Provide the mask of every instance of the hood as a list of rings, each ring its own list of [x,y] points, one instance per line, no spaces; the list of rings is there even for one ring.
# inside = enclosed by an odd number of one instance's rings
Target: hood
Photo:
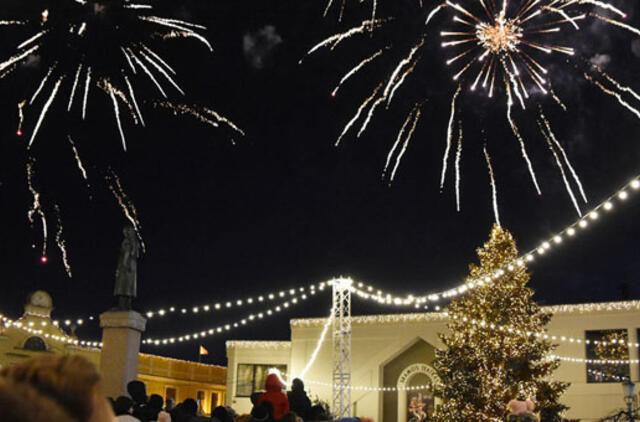
[[[282,391],[283,387],[283,386],[279,378],[276,374],[270,374],[267,378],[265,383],[265,387],[267,391]]]

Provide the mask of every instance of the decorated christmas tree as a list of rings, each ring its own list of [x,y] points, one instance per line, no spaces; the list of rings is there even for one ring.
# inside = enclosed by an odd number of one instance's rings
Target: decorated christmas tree
[[[552,315],[542,311],[538,304],[532,300],[533,290],[525,286],[530,278],[523,261],[519,260],[516,244],[511,234],[496,223],[492,230],[489,241],[477,251],[480,261],[480,266],[471,263],[467,285],[472,288],[461,298],[453,301],[448,308],[449,318],[449,333],[440,335],[445,347],[437,352],[435,366],[441,381],[436,395],[442,400],[434,420],[440,422],[462,422],[505,421],[510,413],[506,405],[512,400],[532,400],[542,421],[551,422],[563,420],[561,415],[567,408],[558,401],[569,384],[554,381],[550,378],[560,362],[548,359],[555,346],[535,335],[544,331]]]

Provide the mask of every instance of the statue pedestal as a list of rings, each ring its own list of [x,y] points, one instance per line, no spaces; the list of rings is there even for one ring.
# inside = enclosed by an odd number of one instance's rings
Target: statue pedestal
[[[115,399],[119,396],[126,395],[126,387],[128,382],[137,379],[138,371],[138,357],[140,349],[141,335],[145,330],[146,320],[143,316],[134,311],[109,311],[100,315],[100,325],[103,331],[102,340],[103,345],[100,363],[100,369],[103,380],[103,390],[106,395]]]

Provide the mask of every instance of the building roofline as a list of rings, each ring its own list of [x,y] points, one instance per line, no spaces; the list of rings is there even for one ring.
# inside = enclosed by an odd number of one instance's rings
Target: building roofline
[[[168,357],[157,355],[146,353],[139,353],[139,356],[146,357],[158,358],[160,359],[179,362],[193,364],[201,366],[218,368],[227,370],[226,366],[217,365],[198,362],[187,360],[179,359]]]
[[[291,345],[291,341],[259,341],[237,340],[227,341],[225,344],[227,349],[239,348],[240,349],[246,348],[253,349],[259,348],[264,349],[278,350],[279,349],[290,349]]]
[[[640,300],[635,300],[631,301],[603,302],[596,303],[567,304],[544,306],[541,307],[543,311],[554,315],[571,314],[593,314],[609,312],[629,312],[640,311]],[[427,313],[380,314],[371,315],[355,316],[351,318],[352,324],[359,325],[382,324],[432,322],[446,321],[449,318],[447,312],[431,312]],[[293,319],[289,322],[291,327],[314,327],[323,325],[326,321],[326,318],[312,318],[308,319]]]

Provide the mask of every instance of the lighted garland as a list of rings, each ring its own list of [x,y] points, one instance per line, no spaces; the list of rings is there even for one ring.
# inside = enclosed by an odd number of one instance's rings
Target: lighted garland
[[[67,335],[53,335],[45,332],[41,329],[32,328],[36,325],[32,322],[25,324],[19,320],[15,321],[5,316],[0,314],[0,319],[5,327],[14,327],[33,335],[44,337],[46,339],[59,342],[66,344],[96,349],[102,348],[102,342],[80,340]],[[42,321],[41,325],[46,327],[46,322]]]

